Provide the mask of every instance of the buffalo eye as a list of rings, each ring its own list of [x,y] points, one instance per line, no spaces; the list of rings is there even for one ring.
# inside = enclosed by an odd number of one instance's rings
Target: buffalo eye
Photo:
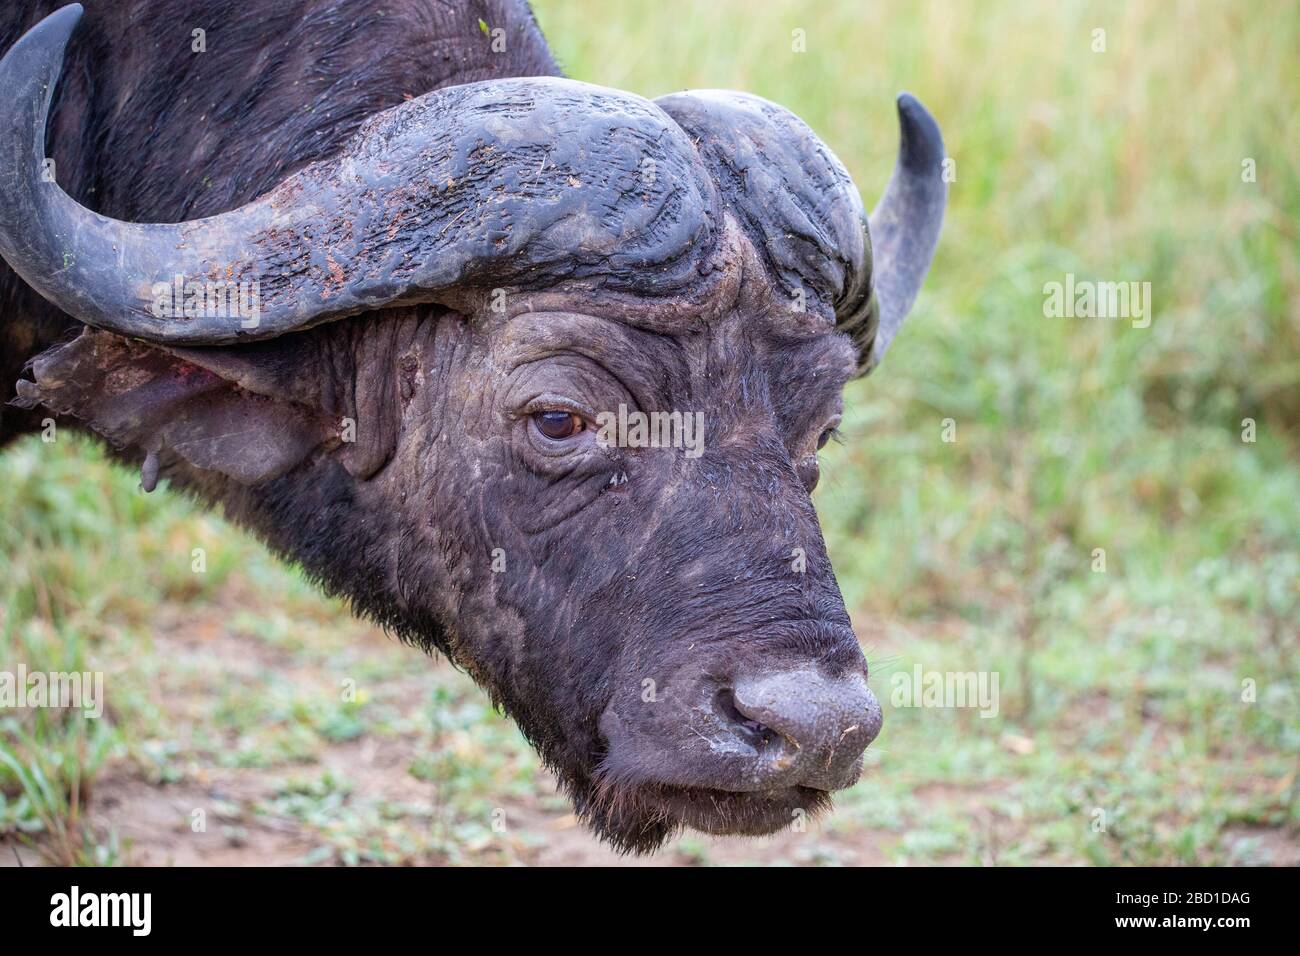
[[[533,413],[531,417],[538,431],[546,438],[555,441],[565,440],[578,434],[585,429],[585,422],[581,417],[571,412],[556,410],[547,410]]]
[[[816,444],[817,450],[821,450],[827,445],[831,438],[836,436],[837,432],[836,428],[832,427],[824,430],[818,437]]]

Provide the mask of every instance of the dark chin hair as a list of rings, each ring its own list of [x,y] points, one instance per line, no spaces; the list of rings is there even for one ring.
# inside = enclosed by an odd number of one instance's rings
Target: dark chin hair
[[[602,840],[622,855],[646,855],[654,852],[688,826],[715,835],[761,836],[777,832],[792,824],[794,804],[804,811],[808,820],[815,819],[831,807],[831,795],[827,792],[800,788],[796,797],[680,788],[652,783],[629,784],[605,778],[594,783],[565,782],[579,818]]]
[[[683,829],[683,825],[671,818],[665,809],[648,804],[643,787],[586,782],[580,783],[565,783],[579,819],[591,829],[599,839],[621,855],[647,855],[659,849],[670,839]]]

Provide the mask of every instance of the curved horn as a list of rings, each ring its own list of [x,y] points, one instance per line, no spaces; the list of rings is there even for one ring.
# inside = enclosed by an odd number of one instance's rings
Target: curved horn
[[[809,127],[784,108],[752,95],[715,90],[697,90],[660,97],[656,102],[691,134],[719,184],[722,195],[748,233],[771,274],[789,290],[797,287],[810,293],[809,307],[832,313],[838,329],[851,337],[859,352],[859,373],[866,373],[876,365],[906,316],[926,275],[940,231],[948,188],[942,179],[943,143],[937,124],[916,98],[904,93],[897,100],[902,138],[895,171],[877,208],[867,219],[857,190],[842,164]]]
[[[155,342],[202,345],[271,337],[370,309],[420,301],[461,302],[466,289],[531,288],[566,280],[587,281],[603,289],[669,295],[698,281],[700,261],[715,248],[722,221],[716,193],[687,136],[658,107],[634,95],[555,77],[495,80],[434,91],[370,118],[336,157],[307,167],[252,203],[221,215],[179,224],[129,224],[90,212],[41,175],[46,122],[66,45],[82,13],[75,3],[48,17],[26,34],[0,61],[0,155],[10,160],[0,164],[0,253],[20,276],[52,303],[88,325]],[[257,324],[205,308],[183,309],[172,295],[179,276],[188,306],[191,285],[220,284],[257,283]]]
[[[939,126],[923,105],[911,94],[901,93],[897,103],[900,125],[900,146],[895,168],[883,195],[869,217],[876,295],[879,305],[879,323],[871,353],[871,365],[877,363],[893,339],[911,307],[926,276],[940,234],[948,187],[941,174],[945,151]]]
[[[783,107],[755,95],[726,90],[701,89],[666,95],[654,101],[688,133],[713,174],[723,199],[749,237],[768,273],[787,296],[798,292],[799,309],[843,326],[871,296],[871,257],[862,201],[845,167],[824,142],[798,117]]]

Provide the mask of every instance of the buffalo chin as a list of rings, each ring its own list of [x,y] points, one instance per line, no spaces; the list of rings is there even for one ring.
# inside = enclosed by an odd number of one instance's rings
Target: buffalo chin
[[[799,821],[805,821],[819,814],[831,804],[829,792],[799,786],[774,791],[758,792],[737,792],[698,788],[667,788],[662,798],[664,806],[687,827],[714,835],[764,836],[777,832]]]
[[[578,801],[579,814],[601,838],[621,853],[644,854],[654,852],[684,828],[720,836],[766,836],[795,824],[810,821],[831,807],[831,794],[826,791],[799,786],[770,791],[739,792],[700,787],[653,784],[606,786]]]

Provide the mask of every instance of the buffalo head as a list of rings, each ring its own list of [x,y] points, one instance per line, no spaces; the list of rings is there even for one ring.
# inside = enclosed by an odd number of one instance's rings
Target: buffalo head
[[[818,478],[817,452],[837,424],[843,384],[878,363],[921,286],[938,234],[945,198],[939,128],[915,98],[899,98],[902,143],[894,176],[869,220],[842,164],[802,122],[781,107],[745,94],[697,90],[655,100],[560,78],[508,79],[444,88],[372,117],[336,158],[300,169],[256,202],[211,218],[172,224],[131,224],[91,213],[42,175],[46,117],[66,46],[81,11],[75,5],[50,17],[21,40],[0,63],[0,253],[30,285],[87,329],[35,361],[19,399],[77,419],[145,468],[216,502],[369,616],[462,665],[520,723],[598,832],[622,849],[651,849],[682,824],[718,833],[767,833],[826,805],[829,792],[853,783],[882,718],[822,541],[810,494]]]

